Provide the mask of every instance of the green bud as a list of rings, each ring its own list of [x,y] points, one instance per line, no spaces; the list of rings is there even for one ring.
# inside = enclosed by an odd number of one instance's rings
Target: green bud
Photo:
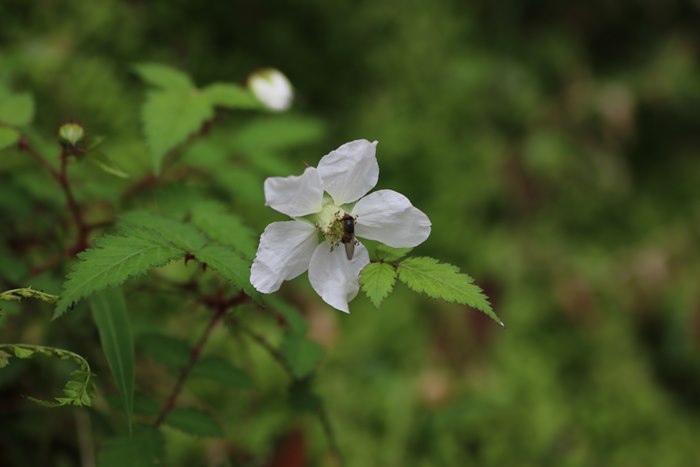
[[[59,137],[61,144],[75,147],[81,142],[85,135],[85,131],[83,127],[76,123],[66,123],[61,126],[59,130]]]

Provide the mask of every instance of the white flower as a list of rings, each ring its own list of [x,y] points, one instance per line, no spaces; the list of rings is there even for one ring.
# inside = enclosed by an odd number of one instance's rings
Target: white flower
[[[392,190],[379,190],[366,195],[377,184],[379,169],[375,154],[377,141],[357,140],[345,144],[323,157],[316,168],[308,167],[301,176],[267,178],[264,185],[266,205],[295,219],[291,221],[271,223],[263,232],[251,271],[251,283],[261,293],[272,293],[279,289],[283,281],[295,278],[308,269],[310,284],[325,302],[339,310],[349,313],[348,304],[359,292],[359,273],[370,261],[366,248],[358,242],[351,260],[346,257],[345,249],[339,246],[343,233],[342,217],[347,213],[355,218],[355,234],[359,237],[378,241],[395,248],[414,247],[426,240],[430,234],[431,224],[427,216],[412,205],[406,197]]]
[[[257,71],[250,75],[247,82],[248,87],[258,99],[270,110],[280,112],[290,109],[293,99],[293,89],[291,84],[285,75],[278,70],[271,68],[266,68]]]

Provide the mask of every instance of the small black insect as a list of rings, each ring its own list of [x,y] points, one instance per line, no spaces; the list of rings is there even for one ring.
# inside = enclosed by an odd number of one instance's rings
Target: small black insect
[[[344,245],[347,258],[349,261],[353,258],[356,242],[354,234],[355,228],[355,218],[348,214],[345,214],[341,220],[343,228],[343,235],[341,241]]]

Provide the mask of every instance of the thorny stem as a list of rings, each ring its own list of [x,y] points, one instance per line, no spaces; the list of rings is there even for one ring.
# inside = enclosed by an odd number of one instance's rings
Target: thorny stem
[[[178,398],[190,373],[200,358],[204,347],[208,340],[213,330],[220,322],[229,308],[247,301],[250,298],[242,292],[236,296],[228,299],[223,297],[218,294],[214,297],[207,297],[203,299],[204,303],[214,310],[214,312],[207,326],[198,340],[196,344],[191,348],[189,360],[181,370],[177,380],[158,416],[154,424],[156,427],[161,425],[170,411],[174,409]]]
[[[293,382],[301,381],[294,373],[291,365],[282,353],[269,343],[267,339],[250,328],[240,323],[240,321],[233,319],[233,324],[244,333],[268,352],[268,353],[284,370],[289,375]],[[327,411],[325,405],[320,399],[317,411],[321,425],[330,445],[331,449],[336,457],[341,467],[344,465],[344,459],[342,453],[338,444],[336,436]]]

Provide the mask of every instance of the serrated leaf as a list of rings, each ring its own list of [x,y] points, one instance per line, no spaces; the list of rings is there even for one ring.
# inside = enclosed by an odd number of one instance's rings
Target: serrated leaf
[[[8,94],[0,97],[0,122],[13,126],[24,126],[29,124],[33,120],[34,112],[34,101],[32,95],[28,93],[20,93],[16,94]]]
[[[139,348],[156,361],[161,364],[173,370],[178,370],[182,368],[190,357],[190,346],[184,341],[178,338],[168,335],[152,333],[139,335],[138,340]]]
[[[407,255],[413,248],[394,248],[384,244],[378,244],[375,251],[377,258],[387,262],[395,261]]]
[[[229,247],[218,245],[208,245],[194,253],[197,260],[205,264],[232,282],[238,288],[243,290],[246,294],[257,302],[262,304],[262,299],[260,295],[252,286],[249,279],[250,275],[250,263],[242,258],[236,251]]]
[[[133,412],[134,376],[134,345],[131,324],[121,289],[117,288],[112,288],[93,294],[90,298],[90,303],[94,320],[99,332],[101,346],[118,389],[123,408],[128,420],[130,432]]]
[[[152,85],[166,89],[170,89],[187,90],[195,87],[193,82],[189,76],[185,73],[172,67],[155,63],[138,63],[133,66],[136,73],[146,82]]]
[[[239,85],[228,83],[214,83],[202,89],[202,93],[212,105],[235,109],[264,109],[262,105],[249,90]]]
[[[397,272],[395,268],[388,264],[384,263],[371,263],[362,270],[360,277],[360,283],[363,291],[372,302],[376,308],[379,308],[382,302],[393,289],[396,279]]]
[[[219,424],[214,421],[208,414],[200,410],[192,408],[175,408],[165,417],[165,423],[172,427],[189,434],[205,437],[219,437],[223,436],[223,431]]]
[[[224,385],[242,388],[248,388],[252,386],[252,381],[248,375],[242,370],[234,366],[224,358],[213,356],[207,356],[198,361],[190,373],[190,378],[195,379],[205,379],[217,382]]]
[[[153,167],[157,175],[160,173],[162,161],[166,154],[180,144],[186,141],[188,137],[199,130],[205,121],[213,117],[213,108],[208,99],[195,90],[169,89],[164,91],[155,91],[148,94],[142,109],[142,118],[146,140],[151,151]]]
[[[252,260],[255,254],[257,243],[257,239],[253,230],[246,226],[240,218],[234,214],[226,212],[217,204],[213,203],[195,205],[191,210],[191,222],[200,229],[212,239],[222,244],[233,247],[245,257]]]
[[[503,323],[494,312],[488,300],[481,289],[473,283],[473,279],[466,274],[460,272],[456,266],[439,262],[433,258],[425,257],[417,257],[404,260],[398,265],[398,278],[412,290],[423,293],[431,297],[462,304],[478,309],[503,326]]]
[[[188,252],[194,252],[202,248],[207,242],[206,237],[195,227],[178,220],[143,211],[133,211],[120,216],[120,220],[124,223],[133,227],[144,229],[148,230],[159,235],[174,246]]]
[[[162,266],[168,262],[182,255],[182,251],[169,245],[152,233],[144,231],[133,231],[129,237],[108,235],[100,238],[95,242],[95,246],[79,254],[78,259],[63,286],[64,291],[61,295],[54,313],[54,319],[60,316],[74,303],[100,290],[110,287],[120,285],[133,276],[143,274],[152,268]]]
[[[55,303],[59,297],[55,295],[50,294],[28,287],[25,288],[12,289],[0,293],[0,300],[16,301],[20,301],[25,298],[32,298],[49,303]]]
[[[98,456],[97,467],[150,467],[162,465],[163,451],[163,447],[164,443],[162,435],[156,428],[147,426],[138,426],[134,428],[133,436],[126,435],[108,439],[100,451]]]
[[[317,343],[309,339],[304,335],[297,333],[291,332],[286,334],[280,350],[290,365],[295,377],[298,378],[303,378],[313,371],[322,358],[324,353],[323,348]]]
[[[64,349],[30,344],[0,344],[0,368],[6,367],[13,356],[22,359],[33,358],[39,355],[54,357],[64,360],[72,360],[79,366],[79,370],[71,372],[70,377],[64,386],[63,391],[65,397],[57,397],[52,401],[43,400],[28,396],[23,397],[39,405],[50,408],[59,407],[64,405],[83,406],[90,406],[94,392],[93,375],[87,360],[78,354]]]
[[[325,127],[321,121],[314,118],[286,115],[260,118],[239,129],[235,134],[232,143],[236,149],[253,152],[287,149],[297,146],[317,141],[324,135]]]
[[[20,133],[16,130],[9,128],[0,126],[0,150],[16,145],[20,137]]]

